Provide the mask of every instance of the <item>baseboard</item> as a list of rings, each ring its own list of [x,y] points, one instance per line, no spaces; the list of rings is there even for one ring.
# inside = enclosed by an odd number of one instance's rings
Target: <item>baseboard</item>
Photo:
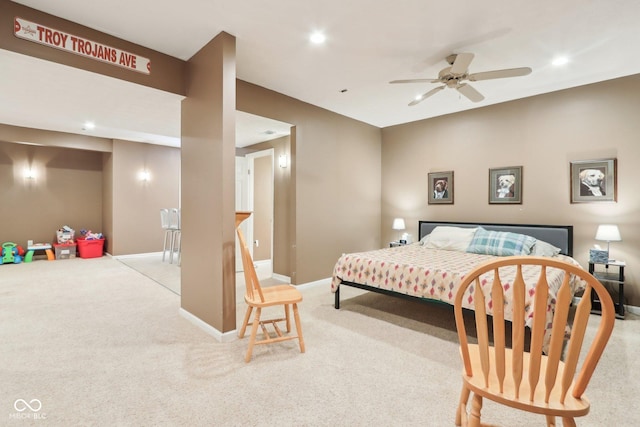
[[[179,311],[180,315],[193,324],[201,329],[208,334],[212,336],[219,342],[231,342],[237,340],[237,332],[235,329],[231,331],[223,333],[219,331],[193,314],[182,308],[180,308]]]
[[[640,315],[640,307],[636,306],[625,305],[625,309],[626,311],[635,315]]]
[[[137,258],[146,257],[156,255],[162,255],[162,252],[153,252],[151,253],[128,254],[115,256],[112,256],[113,259],[120,259]]]
[[[288,283],[290,283],[291,280],[290,277],[283,275],[275,273],[272,273],[272,278],[278,280],[278,281],[282,281]]]
[[[329,286],[331,283],[332,278],[324,278],[326,279],[321,279],[316,281],[304,283],[305,284],[296,285],[296,288],[302,289],[316,286],[320,286],[324,285]]]

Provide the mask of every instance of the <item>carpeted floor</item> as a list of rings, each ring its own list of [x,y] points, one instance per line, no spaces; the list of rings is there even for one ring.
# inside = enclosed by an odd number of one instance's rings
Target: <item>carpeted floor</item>
[[[105,426],[378,426],[452,426],[460,387],[460,366],[451,310],[448,306],[419,304],[344,288],[341,309],[335,311],[329,285],[301,286],[304,297],[300,309],[307,352],[301,355],[295,341],[256,347],[251,363],[243,362],[247,339],[220,344],[179,315],[180,297],[150,277],[110,257],[0,265],[0,425]],[[635,408],[640,386],[634,375],[640,371],[640,319],[631,315],[625,320],[616,320],[615,332],[586,394],[592,402],[591,414],[577,421],[580,426],[640,426],[640,416]],[[544,418],[510,411],[486,401],[483,411],[485,422],[503,426],[544,426]],[[238,325],[244,312],[244,303],[238,298]]]

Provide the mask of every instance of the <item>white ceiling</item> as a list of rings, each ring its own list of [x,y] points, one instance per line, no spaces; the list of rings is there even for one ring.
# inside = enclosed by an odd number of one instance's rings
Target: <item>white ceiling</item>
[[[85,0],[54,2],[47,0],[19,0],[20,3],[185,60],[223,30],[236,37],[238,78],[381,128],[633,74],[640,73],[640,55],[636,54],[640,43],[640,3],[636,0],[497,0],[450,2],[427,0],[353,0],[347,1],[251,0],[233,1],[211,0],[93,0],[88,8]],[[172,145],[180,144],[180,96],[0,50],[0,123]],[[529,66],[534,72],[524,77],[471,83],[486,99],[475,104],[449,88],[413,107],[406,105],[417,95],[435,87],[432,83],[389,85],[390,79],[435,78],[440,70],[447,66],[446,55],[462,52],[475,53],[469,72]],[[328,40],[323,46],[312,45],[307,38],[315,30],[324,31]],[[276,126],[288,128],[289,124],[269,123],[247,132],[256,135]],[[567,55],[571,61],[563,67],[552,67],[551,62],[557,55]],[[84,120],[94,120],[97,128],[92,131],[81,130]],[[239,128],[252,117],[243,114],[238,117]]]

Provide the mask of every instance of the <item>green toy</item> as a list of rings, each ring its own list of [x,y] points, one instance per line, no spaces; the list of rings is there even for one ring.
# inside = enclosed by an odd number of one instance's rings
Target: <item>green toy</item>
[[[19,263],[22,261],[22,257],[19,254],[18,246],[12,242],[6,242],[2,244],[2,249],[1,253],[0,264],[13,263]]]

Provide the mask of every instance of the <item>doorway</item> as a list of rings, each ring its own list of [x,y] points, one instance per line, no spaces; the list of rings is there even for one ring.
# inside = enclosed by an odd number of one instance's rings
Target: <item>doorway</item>
[[[271,273],[266,274],[265,270],[273,272],[274,198],[274,148],[249,153],[244,156],[236,156],[236,210],[254,212],[247,220],[242,223],[241,229],[248,245],[258,273],[262,277],[270,277]],[[239,245],[236,245],[236,272],[241,272],[243,269]]]

